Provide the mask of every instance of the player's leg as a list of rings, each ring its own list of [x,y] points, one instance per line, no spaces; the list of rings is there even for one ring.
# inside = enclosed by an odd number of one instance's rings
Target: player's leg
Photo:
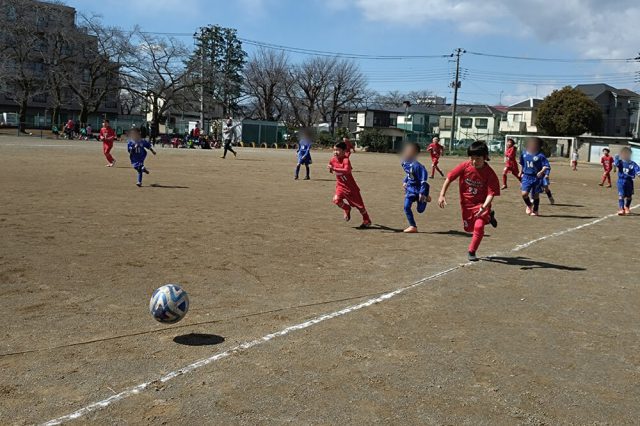
[[[468,249],[469,259],[471,261],[477,261],[478,259],[476,253],[484,236],[485,219],[481,217],[475,219],[473,230],[472,239]]]
[[[301,165],[299,162],[296,167],[295,172],[294,179],[297,180],[299,179],[299,174],[301,166]]]
[[[343,210],[344,220],[348,222],[351,218],[350,214],[351,212],[351,207],[349,204],[345,203],[345,199],[343,195],[336,193],[333,199],[333,203],[341,209]]]
[[[361,196],[360,192],[353,192],[348,195],[347,200],[351,206],[357,208],[362,216],[363,220],[361,227],[368,227],[372,223]]]
[[[555,204],[555,200],[549,186],[548,185],[544,187],[544,191],[548,198],[551,205],[553,205]]]
[[[534,216],[538,216],[539,212],[540,200],[540,193],[539,191],[535,191],[533,195],[533,206],[531,215]]]
[[[503,190],[508,188],[507,182],[507,178],[509,171],[508,167],[504,167],[502,177],[503,185],[501,189]]]
[[[137,180],[136,184],[138,187],[142,186],[143,172],[143,170],[144,166],[140,164],[136,164],[135,166],[134,164],[134,168],[137,172]]]
[[[111,144],[105,141],[104,143],[103,141],[103,153],[108,163],[108,166],[112,166],[114,161],[114,159],[110,153],[112,146]]]
[[[611,179],[611,172],[607,172],[606,174],[607,186],[609,188],[611,188],[612,184]]]
[[[417,233],[417,224],[416,224],[412,208],[413,204],[416,200],[416,196],[414,195],[406,194],[404,202],[404,210],[407,220],[410,226],[403,231],[406,233]]]
[[[306,180],[310,180],[310,167],[309,163],[305,163],[306,174],[305,179]]]
[[[440,174],[441,177],[444,177],[444,173],[443,172],[439,167],[439,159],[436,159],[434,163],[434,167],[436,171]]]

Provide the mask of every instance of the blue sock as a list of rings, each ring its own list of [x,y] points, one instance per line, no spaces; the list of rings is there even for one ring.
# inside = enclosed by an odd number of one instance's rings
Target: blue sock
[[[308,164],[305,164],[306,172],[306,178],[310,178],[310,168]]]
[[[141,166],[136,168],[138,175],[137,181],[138,183],[142,183],[143,169],[143,167]]]
[[[299,163],[296,167],[295,172],[295,178],[298,178],[299,176],[300,166]]]
[[[405,199],[404,204],[404,208],[405,214],[410,225],[410,226],[417,227],[414,217],[412,209],[413,201],[414,203],[414,198],[410,196],[406,196]]]
[[[625,204],[625,200],[623,198],[619,198],[619,209],[624,209]]]
[[[628,208],[630,208],[632,203],[632,198],[630,197],[626,199],[626,204],[624,205]]]

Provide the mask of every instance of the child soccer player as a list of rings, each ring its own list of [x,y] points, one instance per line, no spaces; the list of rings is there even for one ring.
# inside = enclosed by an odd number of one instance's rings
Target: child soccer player
[[[336,177],[336,191],[332,202],[344,211],[344,217],[345,221],[349,221],[352,207],[357,208],[363,217],[363,221],[360,227],[365,228],[369,227],[372,223],[364,204],[358,187],[352,175],[352,169],[350,161],[346,154],[347,150],[347,145],[343,142],[337,142],[334,147],[334,155],[327,166],[330,173],[335,173]]]
[[[626,146],[621,149],[619,156],[616,156],[615,160],[615,164],[618,170],[618,179],[617,183],[619,199],[619,208],[618,215],[622,216],[630,214],[630,210],[632,202],[632,198],[634,193],[634,184],[633,179],[639,175],[640,175],[640,166],[631,160],[632,153],[631,148]]]
[[[438,137],[434,137],[431,144],[428,146],[427,150],[430,154],[432,163],[431,177],[433,180],[436,170],[443,178],[444,176],[442,170],[438,166],[440,158],[443,152],[443,146],[438,142],[440,141]]]
[[[513,174],[520,182],[519,170],[517,158],[517,149],[515,145],[515,141],[513,139],[509,138],[506,143],[505,156],[504,160],[505,162],[505,166],[502,177],[503,181],[503,185],[501,189],[503,190],[508,188],[507,181],[507,177],[509,173]]]
[[[460,164],[449,173],[442,188],[438,202],[439,206],[443,208],[447,205],[446,194],[449,187],[453,181],[459,180],[460,199],[464,230],[473,233],[472,239],[468,249],[468,261],[478,261],[476,253],[484,236],[484,228],[487,223],[497,228],[497,222],[491,207],[494,197],[500,195],[499,179],[494,171],[487,162],[489,158],[489,151],[487,146],[484,142],[476,141],[468,149],[469,160]]]
[[[603,167],[604,171],[602,176],[602,180],[599,186],[604,186],[605,182],[607,182],[607,189],[612,187],[611,177],[611,173],[614,165],[614,158],[610,154],[610,149],[604,147],[603,151],[603,155],[601,158],[601,163]]]
[[[113,157],[110,153],[113,147],[114,140],[116,139],[116,134],[114,129],[110,127],[110,123],[108,119],[105,119],[102,127],[99,133],[99,138],[103,143],[103,152],[108,163],[106,167],[113,167],[115,163],[115,159]]]
[[[415,142],[410,142],[405,145],[402,155],[402,166],[406,174],[403,182],[403,186],[405,190],[404,210],[410,226],[404,230],[404,233],[417,233],[418,231],[412,209],[414,203],[417,203],[417,209],[418,213],[423,213],[427,206],[428,201],[430,201],[429,194],[430,187],[427,181],[428,175],[426,168],[417,159],[420,152],[420,145]]]
[[[571,166],[573,171],[577,171],[578,164],[579,158],[579,154],[577,150],[573,150],[571,156]]]
[[[542,139],[534,137],[527,140],[526,145],[526,151],[521,155],[520,164],[522,168],[521,177],[521,194],[526,206],[526,213],[531,216],[538,216],[540,200],[539,196],[542,191],[543,181],[544,177],[550,172],[550,165],[545,155],[541,152],[543,144]]]
[[[304,131],[301,136],[301,140],[299,141],[297,153],[298,161],[296,166],[294,179],[297,180],[299,179],[299,174],[301,165],[304,165],[306,169],[306,173],[305,180],[310,180],[310,166],[312,162],[310,149],[312,144],[310,134]]]
[[[137,128],[133,128],[129,132],[130,137],[127,145],[127,149],[129,153],[132,166],[138,173],[136,185],[141,188],[142,184],[142,173],[149,174],[149,170],[145,167],[144,162],[147,155],[146,149],[150,151],[155,155],[157,155],[151,144],[146,140],[141,140],[140,132]]]
[[[346,152],[346,156],[350,158],[351,154],[356,152],[354,147],[349,138],[350,137],[345,136],[343,139],[343,141],[345,144],[347,148]]]

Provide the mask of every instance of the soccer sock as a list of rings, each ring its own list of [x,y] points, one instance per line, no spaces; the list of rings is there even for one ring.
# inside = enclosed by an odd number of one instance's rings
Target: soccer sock
[[[528,207],[532,207],[532,203],[529,197],[529,194],[525,194],[527,195],[523,195],[522,198],[525,203],[527,206]]]
[[[507,175],[505,172],[502,177],[503,179],[503,186],[505,186],[506,188],[507,184]]]
[[[625,200],[623,198],[619,198],[619,207],[621,210],[624,209],[625,205]]]
[[[358,209],[362,216],[364,221],[369,222],[371,221],[367,211],[366,208],[363,207]]]
[[[299,163],[296,167],[295,172],[295,178],[298,178],[299,176],[300,166]]]
[[[630,208],[632,203],[632,198],[630,197],[626,199],[625,206],[626,208]]]
[[[474,226],[472,239],[468,249],[469,252],[474,253],[477,251],[484,236],[484,228],[485,226],[484,219],[478,218],[475,222]]]
[[[540,203],[540,201],[539,197],[535,198],[534,197],[533,204],[533,210],[534,212],[538,212]]]
[[[136,169],[138,173],[137,183],[142,183],[143,169],[142,167],[139,167]]]
[[[545,189],[545,192],[548,198],[551,199],[553,196],[551,190],[547,189],[546,191]]]
[[[308,164],[305,164],[306,172],[306,178],[310,178],[310,168]]]
[[[443,178],[444,176],[444,174],[441,169],[437,166],[436,167],[436,168],[439,173]]]
[[[429,177],[434,178],[435,176],[436,166],[434,165],[433,164],[431,171],[431,176]]]
[[[406,197],[404,203],[404,211],[410,226],[415,227],[417,226],[415,220],[412,209],[413,202],[411,198],[410,197]]]

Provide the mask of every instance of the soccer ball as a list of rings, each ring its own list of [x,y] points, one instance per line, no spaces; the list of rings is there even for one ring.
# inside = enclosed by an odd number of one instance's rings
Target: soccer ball
[[[167,284],[155,290],[152,295],[149,305],[151,315],[159,322],[170,324],[180,321],[187,313],[189,305],[189,298],[187,293],[179,286],[175,284]]]

